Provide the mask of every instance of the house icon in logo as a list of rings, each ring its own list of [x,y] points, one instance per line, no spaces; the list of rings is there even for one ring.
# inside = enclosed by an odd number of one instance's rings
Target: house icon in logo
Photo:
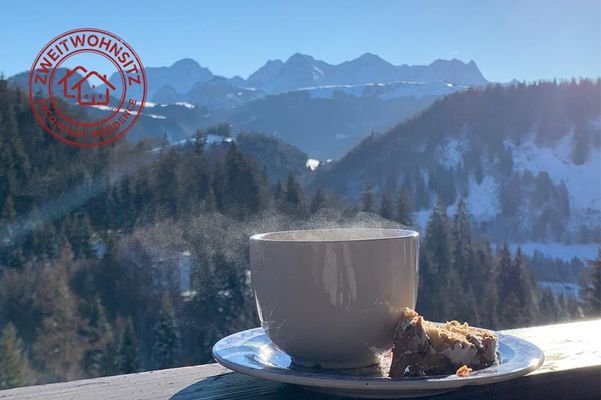
[[[95,71],[88,71],[84,66],[77,66],[76,68],[67,71],[64,77],[57,83],[63,86],[63,94],[65,98],[77,98],[77,103],[82,106],[103,105],[108,105],[110,100],[110,93],[117,88],[107,80],[106,75],[102,75]],[[69,83],[70,78],[74,76],[79,77],[75,72],[81,71],[87,74],[75,83],[71,85]],[[94,90],[97,86],[91,81],[99,81],[100,85],[104,85],[104,93],[98,93]],[[83,85],[86,81],[89,85]],[[77,94],[72,94],[74,90]]]

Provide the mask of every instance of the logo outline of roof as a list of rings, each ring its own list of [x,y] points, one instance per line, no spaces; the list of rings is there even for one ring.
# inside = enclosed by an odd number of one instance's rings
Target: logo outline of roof
[[[70,77],[76,72],[81,69],[84,73],[87,73],[88,72],[86,68],[82,66],[78,66],[71,70],[68,70],[64,77],[57,82],[59,85],[65,83],[68,79]]]
[[[72,89],[76,89],[79,85],[80,87],[82,83],[87,80],[93,75],[97,76],[102,82],[113,90],[117,89],[116,88],[113,84],[112,85],[106,77],[106,75],[100,75],[98,72],[94,71],[90,71],[82,78],[75,84],[70,88]]]

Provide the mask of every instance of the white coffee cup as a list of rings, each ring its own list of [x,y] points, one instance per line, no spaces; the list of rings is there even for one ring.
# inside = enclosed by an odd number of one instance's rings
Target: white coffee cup
[[[404,307],[415,307],[418,285],[418,268],[419,234],[415,231],[396,229],[318,229],[254,234],[250,239],[251,278],[262,326],[272,342],[289,355],[294,363],[306,367],[320,366],[326,368],[353,368],[377,364],[381,353],[392,346],[394,329]]]

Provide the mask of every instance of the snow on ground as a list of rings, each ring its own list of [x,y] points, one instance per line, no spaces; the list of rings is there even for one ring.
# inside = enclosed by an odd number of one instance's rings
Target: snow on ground
[[[208,134],[205,139],[205,144],[212,144],[226,142],[232,142],[234,138],[221,136],[220,135]]]
[[[510,147],[513,152],[514,168],[521,171],[528,170],[535,174],[542,171],[546,171],[554,183],[558,184],[563,180],[568,191],[571,209],[587,210],[585,209],[601,210],[601,184],[599,179],[601,168],[601,150],[591,145],[590,150],[590,156],[588,161],[581,165],[575,165],[571,160],[572,143],[573,133],[566,135],[552,147],[544,147],[535,143],[533,137],[518,146],[511,142],[506,142],[506,146]]]
[[[501,206],[499,198],[499,188],[497,183],[493,177],[487,174],[479,185],[473,176],[469,176],[468,196],[466,199],[469,213],[477,220],[483,221],[494,219],[501,209]]]
[[[540,242],[528,242],[520,244],[514,243],[509,245],[512,252],[515,252],[520,245],[524,254],[529,255],[533,255],[535,251],[538,251],[549,257],[558,258],[568,262],[575,257],[584,260],[591,260],[596,258],[599,245],[595,243],[585,244],[544,243]]]
[[[377,96],[382,99],[389,99],[401,97],[414,97],[418,98],[426,96],[440,96],[456,92],[468,88],[465,86],[459,86],[444,82],[415,82],[397,81],[399,82],[383,83],[350,84],[313,86],[297,89],[294,91],[305,91],[309,93],[312,98],[332,98],[337,91],[348,95],[357,97],[364,96]]]
[[[446,143],[439,148],[439,154],[438,159],[440,164],[447,168],[454,168],[462,165],[463,161],[463,154],[466,150],[466,143],[464,137],[457,138],[452,138],[447,140]]]
[[[306,167],[313,171],[320,165],[320,161],[315,159],[311,159],[311,158],[306,161]]]
[[[114,111],[115,109],[116,108],[104,105],[91,105],[91,107],[104,111]]]
[[[305,91],[309,93],[312,98],[332,98],[335,92],[341,92],[353,96],[358,97],[363,94],[364,88],[368,85],[362,84],[357,85],[326,85],[310,87],[301,88],[293,91]]]
[[[428,96],[442,96],[466,89],[468,87],[453,85],[452,84],[443,82],[429,82],[425,83],[421,82],[398,82],[398,83],[391,85],[387,91],[379,96],[381,99],[387,99],[412,96],[418,98]]]
[[[92,105],[91,107],[104,111],[115,111],[116,109],[117,108],[109,106],[103,105]],[[155,119],[159,119],[163,120],[168,118],[167,117],[162,115],[155,114],[151,114],[143,113],[142,115]],[[150,108],[156,106],[156,103],[145,102],[146,106]],[[137,115],[139,111],[127,111],[132,115]]]
[[[208,134],[205,139],[205,144],[209,144],[222,143],[224,142],[229,143],[235,140],[231,137],[225,137],[217,135]],[[175,142],[171,142],[168,146],[172,147],[183,146],[195,141],[195,138],[187,138]],[[162,151],[163,147],[157,147],[152,149],[151,148],[151,152],[155,152],[154,153]]]
[[[177,102],[174,104],[185,107],[189,109],[194,109],[196,107],[195,105],[188,102]]]

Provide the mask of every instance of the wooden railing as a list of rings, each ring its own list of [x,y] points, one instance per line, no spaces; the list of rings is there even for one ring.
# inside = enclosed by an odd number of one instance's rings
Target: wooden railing
[[[77,381],[20,388],[0,391],[0,400],[26,399],[37,400],[65,400],[69,399],[94,400],[155,400],[160,399],[183,400],[209,399],[232,400],[287,399],[295,400],[336,399],[340,398],[316,394],[294,386],[260,380],[235,373],[217,364],[203,365]],[[466,387],[444,395],[435,396],[436,399],[594,399],[601,399],[601,319],[579,322],[511,330],[504,332],[533,342],[544,351],[546,360],[542,367],[529,375],[507,382],[484,386]]]

